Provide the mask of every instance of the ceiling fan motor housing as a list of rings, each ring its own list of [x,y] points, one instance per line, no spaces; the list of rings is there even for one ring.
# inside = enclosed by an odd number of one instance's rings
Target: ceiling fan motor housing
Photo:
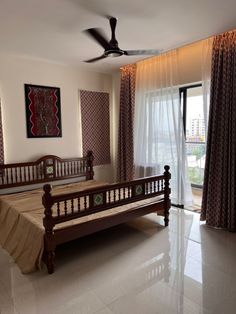
[[[106,50],[104,51],[104,55],[108,57],[118,57],[124,55],[124,51],[119,49],[119,48],[117,49],[112,49]]]

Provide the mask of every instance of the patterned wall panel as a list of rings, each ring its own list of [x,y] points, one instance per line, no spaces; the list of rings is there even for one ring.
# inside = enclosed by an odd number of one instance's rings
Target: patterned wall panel
[[[80,90],[81,119],[82,125],[82,136],[83,154],[85,155],[88,150],[92,150],[94,154],[94,165],[101,165],[110,163],[110,131],[109,108],[109,94],[104,92],[95,92],[83,90]]]

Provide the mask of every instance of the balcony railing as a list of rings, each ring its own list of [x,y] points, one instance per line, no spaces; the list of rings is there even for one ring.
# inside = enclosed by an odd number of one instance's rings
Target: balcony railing
[[[189,178],[192,186],[202,187],[203,183],[204,175],[205,163],[206,151],[206,147],[205,142],[192,142],[186,141],[186,152],[187,156],[188,172]]]

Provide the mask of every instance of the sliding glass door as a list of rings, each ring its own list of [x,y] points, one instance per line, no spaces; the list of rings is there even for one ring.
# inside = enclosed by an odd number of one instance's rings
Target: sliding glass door
[[[203,93],[201,84],[196,85],[188,86],[180,88],[180,95],[182,110],[184,126],[186,149],[187,167],[188,175],[192,188],[194,202],[195,204],[197,197],[194,197],[197,193],[200,198],[200,194],[202,194],[198,191],[202,188],[203,184],[205,164],[206,150],[206,140],[205,136],[206,132],[205,127],[204,111],[203,102]],[[199,198],[198,202],[200,206],[201,201]]]

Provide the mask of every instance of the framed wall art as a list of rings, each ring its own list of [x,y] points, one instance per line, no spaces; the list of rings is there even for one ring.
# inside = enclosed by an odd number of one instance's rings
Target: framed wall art
[[[62,137],[61,120],[60,95],[60,88],[55,87],[41,86],[37,85],[25,84],[25,95],[26,111],[27,133],[28,138]]]

